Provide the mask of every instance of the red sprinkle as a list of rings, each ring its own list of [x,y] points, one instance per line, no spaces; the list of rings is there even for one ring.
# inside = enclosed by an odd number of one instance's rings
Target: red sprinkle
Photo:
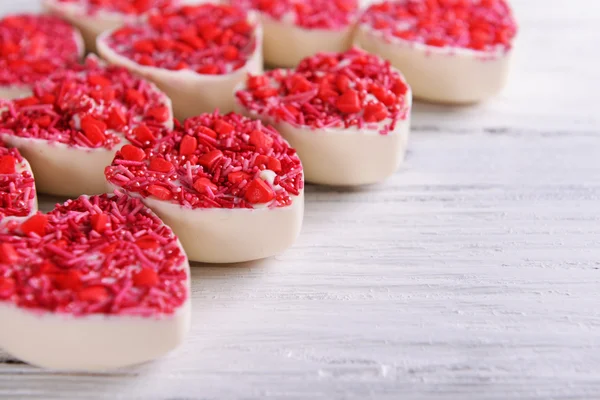
[[[159,277],[157,273],[154,269],[150,268],[143,268],[138,272],[133,275],[133,282],[135,286],[142,287],[153,287],[159,285]]]
[[[186,260],[172,231],[166,226],[139,201],[118,193],[116,196],[101,195],[70,200],[46,215],[47,221],[46,233],[42,236],[24,235],[19,229],[5,228],[0,231],[0,302],[11,302],[19,307],[80,316],[92,314],[101,314],[150,316],[173,313],[188,299],[187,272],[182,267]]]
[[[372,5],[368,8],[361,18],[361,23],[383,33],[388,40],[395,38],[422,43],[435,47],[453,47],[466,48],[482,51],[493,51],[499,49],[510,49],[517,30],[517,26],[508,3],[504,0],[425,0],[423,1],[386,1]]]
[[[192,136],[188,135],[187,135],[182,138],[179,151],[181,155],[185,156],[186,155],[190,155],[194,153],[195,152],[198,145],[198,142],[196,138]]]
[[[270,207],[284,207],[291,204],[293,196],[299,195],[304,186],[302,168],[296,153],[272,127],[265,126],[259,121],[252,120],[233,113],[225,115],[214,113],[187,119],[168,136],[146,151],[148,159],[138,163],[125,163],[123,152],[118,152],[113,163],[105,172],[107,180],[128,192],[170,201],[188,208],[253,208],[255,204],[266,204]],[[272,184],[259,176],[264,169],[270,169],[276,175]]]
[[[200,177],[194,182],[193,186],[195,190],[202,194],[205,194],[209,192],[209,190],[214,193],[218,188],[215,184],[210,181],[210,179],[204,177]]]
[[[0,277],[0,300],[8,299],[9,298],[14,294],[16,285],[13,279],[11,278]]]
[[[201,74],[217,75],[228,74],[243,67],[255,51],[257,44],[255,33],[256,27],[248,23],[248,14],[241,9],[227,5],[213,4],[188,5],[174,10],[157,12],[150,15],[147,23],[126,26],[115,31],[106,39],[108,46],[121,55],[141,64],[175,71],[183,69],[189,69]]]
[[[291,13],[294,17],[294,24],[304,28],[321,29],[341,29],[350,25],[356,20],[359,9],[359,2],[356,0],[305,0],[301,1],[295,0],[230,0],[230,3],[245,9],[254,9],[262,12],[277,20],[281,20]]]
[[[13,264],[15,264],[18,260],[18,255],[14,247],[9,243],[1,243],[0,246],[0,263]]]
[[[0,156],[0,174],[14,174],[16,171],[16,165],[17,161],[16,158],[11,155],[3,155],[5,156]]]
[[[98,213],[100,214],[95,214],[90,217],[91,225],[94,230],[99,233],[103,233],[106,229],[110,228],[110,219],[109,215],[102,213]]]
[[[68,289],[73,290],[80,290],[82,286],[81,273],[77,270],[72,270],[62,271],[55,265],[49,262],[48,262],[40,267],[40,272],[45,273],[51,273],[53,277],[55,283],[58,289],[64,290]]]
[[[30,172],[26,170],[26,164],[17,149],[7,149],[1,141],[0,144],[0,224],[7,217],[25,217],[31,214],[34,206],[36,194],[34,180]]]
[[[150,160],[149,170],[153,171],[166,173],[170,172],[173,167],[173,164],[166,160],[162,158],[157,157]]]
[[[46,228],[48,224],[48,216],[39,213],[29,218],[21,224],[21,231],[26,235],[35,234],[38,236],[44,236],[46,232]]]
[[[0,20],[0,85],[30,85],[46,77],[49,72],[56,70],[77,62],[80,56],[75,29],[67,23],[57,17],[45,15],[25,14],[6,16]]]
[[[170,200],[173,196],[173,195],[169,189],[161,185],[153,184],[152,185],[148,185],[146,189],[149,194],[152,195],[160,200]]]
[[[259,178],[254,178],[248,185],[245,195],[245,199],[250,203],[267,203],[273,199],[275,195],[271,187],[263,180]]]
[[[134,76],[124,68],[112,66],[104,66],[97,58],[90,56],[84,65],[75,65],[57,72],[35,85],[32,96],[10,102],[0,102],[0,133],[57,142],[80,147],[113,149],[124,137],[137,144],[153,140],[160,135],[161,129],[171,126],[170,110],[166,105],[168,101],[165,95],[147,82]],[[137,132],[140,128],[149,131],[140,142]]]
[[[142,161],[146,156],[144,150],[133,145],[127,144],[121,148],[121,153],[123,157],[125,160],[134,161]]]
[[[358,90],[349,89],[336,98],[336,108],[343,113],[347,114],[358,113],[362,108]]]
[[[403,78],[387,61],[358,49],[352,49],[343,53],[322,53],[302,60],[296,69],[291,71],[279,69],[269,71],[263,77],[251,76],[247,78],[246,88],[235,93],[237,100],[245,108],[256,113],[261,117],[269,117],[278,121],[284,121],[296,127],[308,127],[312,129],[331,128],[367,127],[379,130],[382,134],[386,134],[395,127],[397,121],[407,119],[410,109],[410,103],[407,97],[409,90]],[[272,92],[271,96],[265,97],[266,91]]]
[[[80,301],[88,303],[103,303],[109,298],[110,294],[106,288],[102,286],[92,286],[81,289],[77,292],[78,298]]]

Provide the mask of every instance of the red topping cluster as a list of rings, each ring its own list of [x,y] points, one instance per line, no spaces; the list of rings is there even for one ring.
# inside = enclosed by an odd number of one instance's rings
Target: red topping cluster
[[[483,51],[488,51],[500,48],[508,49],[517,31],[516,24],[511,11],[505,0],[403,0],[401,1],[387,1],[373,5],[367,9],[361,19],[361,23],[366,24],[376,30],[381,31],[389,38],[393,37],[437,47],[451,46]]]
[[[408,88],[401,75],[392,68],[390,63],[376,56],[357,49],[353,49],[343,53],[329,54],[323,53],[304,59],[295,70],[272,70],[261,76],[249,76],[246,82],[246,88],[236,93],[237,99],[245,108],[262,116],[267,116],[277,121],[284,121],[297,127],[326,128],[373,127],[385,134],[394,129],[398,120],[406,119],[411,105],[407,96]]]
[[[78,4],[85,6],[86,11],[91,15],[100,11],[105,11],[121,13],[125,14],[138,15],[146,13],[154,9],[158,9],[163,10],[179,3],[179,0],[53,0],[59,3]]]
[[[68,69],[60,71],[34,86],[34,94],[29,97],[2,103],[4,110],[0,112],[0,135],[5,134],[41,139],[90,148],[105,148],[110,149],[120,142],[123,134],[131,141],[141,144],[153,140],[162,128],[171,126],[172,116],[170,105],[166,103],[166,97],[153,86],[144,80],[135,77],[123,67],[102,66],[95,57],[89,57],[84,65],[75,65]]]
[[[187,271],[182,266],[186,258],[171,230],[166,226],[139,201],[123,195],[113,196],[104,195],[67,201],[48,214],[36,214],[21,224],[16,224],[0,232],[0,302],[9,302],[21,307],[76,315],[103,314],[149,316],[174,313],[188,298]]]
[[[67,64],[78,62],[80,54],[75,29],[71,26],[57,17],[41,15],[13,15],[0,19],[0,85],[29,85],[45,77],[51,72],[63,67]]]
[[[202,115],[185,120],[174,132],[152,148],[143,149],[135,146],[126,145],[116,156],[113,164],[104,171],[108,181],[128,192],[137,193],[144,197],[152,196],[161,200],[174,202],[191,209],[204,208],[253,208],[257,203],[273,207],[284,207],[291,204],[293,196],[298,195],[303,187],[302,167],[294,149],[290,147],[273,128],[262,125],[260,121],[251,120],[233,113],[223,116],[215,113]],[[274,181],[265,178],[265,174],[270,174]]]
[[[7,149],[0,141],[0,224],[5,217],[24,217],[31,214],[35,199],[35,186],[33,177],[29,171],[25,170],[25,161],[21,156],[17,149]]]
[[[245,9],[255,9],[264,13],[277,20],[281,20],[291,15],[294,17],[293,22],[297,25],[304,28],[321,29],[333,29],[346,27],[355,21],[359,8],[358,0],[230,0],[231,3]]]
[[[195,6],[185,6],[171,12],[155,13],[150,16],[146,24],[126,26],[115,31],[107,38],[107,44],[116,52],[142,65],[172,70],[192,70],[200,74],[217,75],[230,73],[244,67],[256,48],[255,26],[249,22],[247,13],[238,8],[224,5],[204,4]]]

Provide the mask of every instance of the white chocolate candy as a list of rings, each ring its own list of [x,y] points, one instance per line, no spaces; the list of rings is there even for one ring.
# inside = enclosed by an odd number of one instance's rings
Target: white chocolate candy
[[[56,239],[40,239],[25,236],[17,230],[0,230],[0,307],[0,347],[15,358],[43,368],[77,372],[105,371],[137,364],[161,357],[181,344],[190,328],[191,310],[189,264],[181,245],[171,231],[138,201],[122,196],[102,203],[93,197],[75,210],[52,211],[48,216],[46,235],[55,236],[56,227],[67,224],[66,220],[75,220],[88,239],[87,243],[95,243],[99,234],[91,216],[99,212],[112,213],[118,209],[112,228],[129,233],[122,236],[121,242],[107,242],[88,246],[83,261],[72,263],[60,253],[55,255],[52,244]],[[153,222],[123,221],[119,215],[134,214],[149,219]],[[66,244],[62,245],[69,249],[71,239],[80,247],[86,245],[65,233]],[[16,243],[27,248],[32,254],[14,253]],[[128,257],[129,263],[121,263],[117,257]],[[154,238],[160,237],[161,242],[148,245]],[[107,264],[112,265],[106,275],[102,275]],[[145,254],[156,253],[151,262]],[[137,254],[144,254],[146,261],[142,262]]]
[[[124,191],[130,196],[141,198],[178,236],[191,260],[210,263],[231,263],[260,259],[281,253],[295,242],[301,230],[304,207],[304,189],[302,167],[294,151],[272,128],[262,126],[259,121],[253,121],[234,114],[222,116],[215,114],[204,114],[185,121],[182,127],[174,131],[172,139],[167,138],[159,148],[152,151],[152,159],[145,156],[139,164],[131,163],[121,151],[106,172],[110,188]],[[164,156],[172,161],[163,169],[164,173],[158,172]],[[212,139],[204,133],[213,131],[216,137]],[[166,148],[165,155],[159,152]]]
[[[90,55],[85,66],[62,72],[50,77],[50,81],[40,84],[40,89],[45,93],[55,94],[66,76],[72,78],[76,76],[79,84],[84,86],[73,97],[74,101],[92,102],[93,108],[82,115],[75,109],[66,110],[60,117],[62,122],[54,127],[65,132],[56,134],[61,138],[47,134],[32,135],[28,127],[18,126],[11,118],[7,109],[0,110],[0,139],[12,147],[16,147],[30,163],[36,177],[38,191],[45,193],[72,197],[84,194],[96,194],[105,193],[106,189],[104,174],[104,168],[110,164],[117,150],[129,142],[124,132],[130,130],[127,126],[117,129],[107,129],[105,134],[114,135],[114,144],[109,146],[93,147],[77,138],[82,127],[82,116],[97,112],[100,120],[108,116],[103,114],[109,107],[118,107],[125,115],[129,112],[138,113],[125,123],[135,126],[147,120],[153,107],[162,107],[167,111],[161,121],[151,120],[154,125],[170,129],[173,125],[170,99],[153,85],[132,76],[125,70],[113,67],[106,67],[96,58]],[[102,99],[96,100],[89,97],[91,90],[98,90],[93,86],[84,84],[89,74],[105,74],[112,79],[112,87],[121,92],[121,98],[113,100],[114,105]],[[134,108],[126,101],[125,91],[122,85],[127,84],[120,78],[127,79],[130,83],[141,82],[136,87],[143,91],[148,105]],[[70,122],[65,122],[65,118],[71,118]]]
[[[255,17],[251,14],[247,14],[247,20],[252,26],[253,31],[251,39],[252,50],[241,67],[222,74],[204,74],[188,68],[176,70],[153,66],[143,65],[123,54],[110,45],[111,35],[115,34],[116,30],[108,31],[99,36],[97,42],[98,53],[111,64],[122,66],[154,83],[172,99],[175,116],[180,120],[215,110],[225,113],[233,111],[234,101],[232,94],[235,87],[249,74],[262,74],[263,66],[262,47],[263,33],[261,25],[255,21]],[[198,7],[220,7],[222,6],[205,4]]]
[[[252,91],[245,84],[238,87],[236,105],[238,112],[249,117],[261,119],[265,123],[274,126],[298,153],[303,164],[306,180],[312,183],[339,186],[352,186],[378,183],[395,173],[404,160],[408,144],[410,128],[410,112],[412,104],[412,97],[410,87],[404,85],[404,92],[399,98],[397,115],[393,117],[389,115],[378,121],[362,122],[361,126],[354,125],[344,126],[343,113],[337,121],[330,123],[323,120],[310,126],[281,118],[279,114],[281,105],[299,110],[305,99],[296,103],[290,98],[304,95],[288,92],[277,96],[277,100],[269,98],[258,107],[253,107]],[[339,65],[342,69],[355,58],[360,58],[364,53],[358,50],[353,50],[340,54],[330,54],[334,58],[339,57]],[[382,68],[388,68],[388,74],[404,84],[405,80],[397,70],[391,69],[380,59],[370,55],[371,62]],[[274,75],[292,76],[297,70],[280,70],[275,72],[268,72],[265,76],[271,77],[269,87],[282,87]],[[364,118],[366,104],[378,100],[370,93],[359,107],[358,111],[347,118]],[[313,76],[334,72],[335,67],[326,67],[322,72],[316,67],[306,67],[303,73]],[[317,84],[312,84],[306,92],[314,99],[319,91]],[[324,53],[308,59],[313,60],[329,56]],[[309,118],[308,112],[298,111],[305,120]],[[339,111],[332,107],[332,119]],[[350,88],[357,84],[350,79]],[[307,65],[306,59],[301,65]]]
[[[516,33],[516,26],[505,0],[469,1],[466,6],[451,2],[446,5],[438,5],[434,11],[424,5],[416,11],[418,4],[400,1],[385,1],[371,6],[363,15],[356,31],[355,44],[361,48],[388,60],[403,73],[412,88],[415,98],[433,102],[456,104],[468,104],[483,101],[498,94],[507,83],[513,52],[512,42]],[[430,19],[435,17],[437,22],[432,25]]]

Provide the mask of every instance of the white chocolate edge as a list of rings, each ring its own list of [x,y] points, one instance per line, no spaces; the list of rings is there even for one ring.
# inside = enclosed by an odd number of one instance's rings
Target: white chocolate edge
[[[295,67],[303,59],[321,52],[341,52],[351,49],[354,31],[354,22],[345,27],[338,29],[327,29],[319,28],[309,29],[301,27],[293,23],[282,20],[277,20],[265,13],[259,12],[264,30],[264,58],[267,65],[279,67]]]

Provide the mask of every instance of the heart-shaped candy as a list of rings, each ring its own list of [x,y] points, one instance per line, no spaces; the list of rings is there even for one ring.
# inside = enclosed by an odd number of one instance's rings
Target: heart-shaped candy
[[[293,244],[301,229],[304,205],[304,190],[303,169],[295,150],[271,127],[233,113],[223,115],[213,113],[187,119],[169,135],[154,146],[143,148],[132,146],[124,146],[106,170],[106,177],[111,185],[133,196],[138,196],[170,226],[179,237],[191,260],[218,263],[249,261],[278,254]]]
[[[153,85],[135,76],[122,67],[107,66],[94,56],[89,56],[84,65],[77,65],[58,71],[36,85],[31,96],[4,103],[0,109],[0,136],[8,145],[18,148],[31,165],[35,175],[38,190],[43,193],[74,197],[84,194],[97,194],[105,192],[104,168],[109,165],[116,151],[125,143],[148,143],[156,139],[163,128],[169,128],[173,126],[170,100]]]
[[[160,357],[180,344],[189,327],[191,302],[188,260],[176,236],[147,208],[138,200],[118,194],[86,197],[66,201],[47,214],[35,214],[20,224],[11,224],[0,228],[0,347],[15,357],[35,365],[51,369],[81,371],[105,370],[134,364]]]

